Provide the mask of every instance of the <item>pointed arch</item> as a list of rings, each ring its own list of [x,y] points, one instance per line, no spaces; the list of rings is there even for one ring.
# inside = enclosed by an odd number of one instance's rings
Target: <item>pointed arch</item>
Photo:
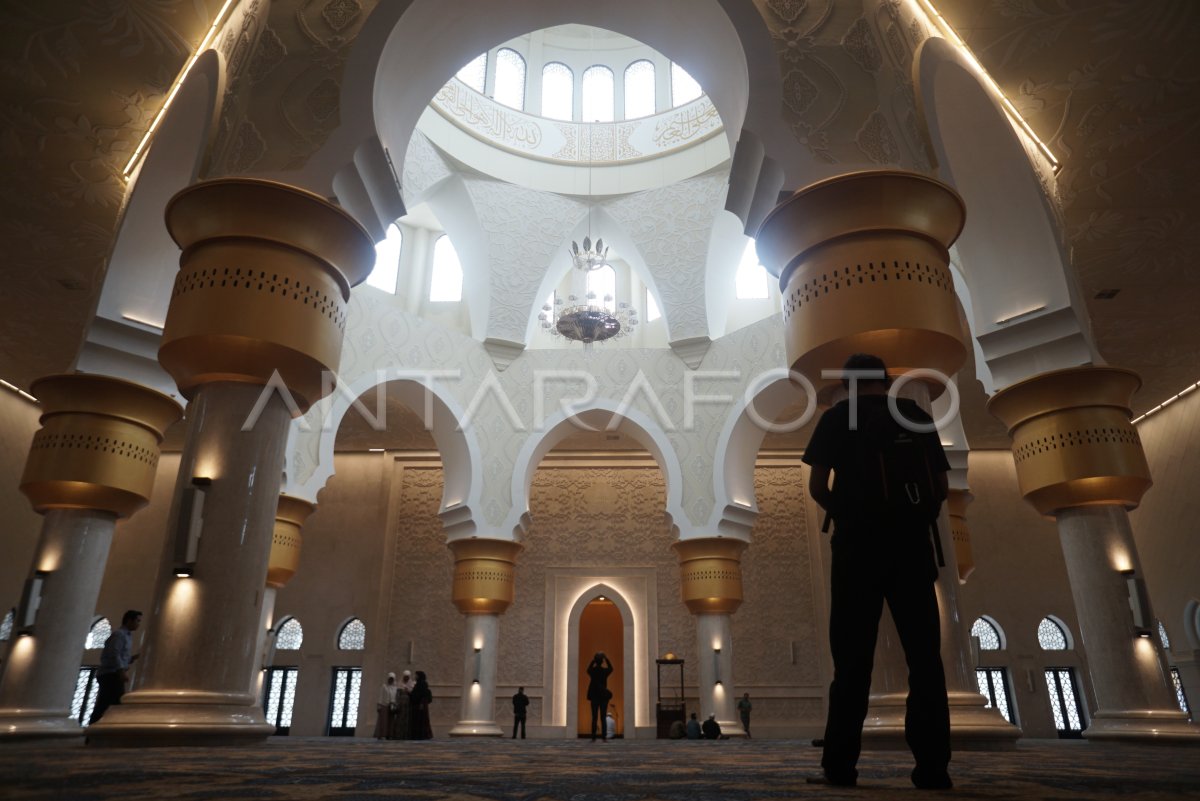
[[[606,582],[597,582],[581,592],[573,603],[567,616],[567,633],[565,661],[565,686],[566,732],[568,738],[575,738],[578,729],[579,669],[579,656],[580,624],[584,610],[591,602],[602,596],[615,604],[622,618],[623,630],[623,703],[620,713],[627,726],[637,716],[629,714],[637,709],[639,700],[636,696],[636,666],[644,660],[636,652],[642,638],[638,636],[635,613],[632,606],[621,592]]]

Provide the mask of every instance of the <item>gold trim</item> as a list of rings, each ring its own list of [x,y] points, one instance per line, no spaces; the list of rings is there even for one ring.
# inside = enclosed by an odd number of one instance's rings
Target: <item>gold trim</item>
[[[523,548],[519,541],[471,538],[452,541],[447,545],[453,553],[455,561],[452,588],[452,601],[458,610],[465,614],[503,614],[512,603],[515,597],[514,578],[516,557]]]
[[[740,558],[748,543],[742,540],[723,537],[704,537],[676,541],[671,546],[679,559],[681,576],[681,598],[692,614],[713,613],[733,614],[739,608],[743,600]]]

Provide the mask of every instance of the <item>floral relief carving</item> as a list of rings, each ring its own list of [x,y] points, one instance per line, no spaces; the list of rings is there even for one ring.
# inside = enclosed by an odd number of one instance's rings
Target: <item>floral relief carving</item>
[[[265,79],[277,67],[285,60],[288,54],[286,47],[275,31],[268,26],[263,31],[260,37],[259,46],[255,51],[248,69],[248,74],[252,83],[258,83]]]
[[[882,64],[882,58],[877,45],[870,25],[864,17],[860,17],[851,27],[843,39],[843,45],[850,56],[865,71],[872,73],[878,70]]]
[[[320,14],[332,30],[339,32],[355,20],[362,10],[361,6],[357,0],[331,0],[325,6]]]
[[[426,136],[415,130],[411,139],[403,164],[402,189],[406,204],[412,206],[420,202],[422,197],[427,190],[451,174],[449,169],[442,157]]]
[[[885,117],[876,109],[868,118],[858,132],[855,138],[855,142],[859,149],[873,162],[883,165],[897,163],[900,158],[900,152],[894,136]]]
[[[808,5],[808,0],[768,0],[767,4],[770,9],[782,19],[789,23],[794,22],[806,9]]]

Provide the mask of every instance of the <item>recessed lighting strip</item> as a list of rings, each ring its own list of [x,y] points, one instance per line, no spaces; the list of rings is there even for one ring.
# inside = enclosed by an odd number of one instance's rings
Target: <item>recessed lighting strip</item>
[[[0,385],[28,400],[36,404],[40,404],[36,397],[22,390],[18,387],[0,378]]]
[[[1200,387],[1200,381],[1198,381],[1160,404],[1144,413],[1138,417],[1133,419],[1130,423],[1135,424],[1158,412],[1175,401]]]
[[[163,105],[153,119],[149,127],[123,169],[123,174],[127,179],[145,151],[152,137],[186,78],[201,54],[203,54],[215,37],[229,10],[234,4],[236,0],[226,0],[207,33],[174,82]]]
[[[962,39],[929,0],[917,0],[925,10],[927,15],[949,40],[959,48],[981,77],[994,91],[1012,120],[1036,145],[1050,163],[1052,169],[1056,174],[1062,165],[1050,149],[1037,135],[985,69]]]

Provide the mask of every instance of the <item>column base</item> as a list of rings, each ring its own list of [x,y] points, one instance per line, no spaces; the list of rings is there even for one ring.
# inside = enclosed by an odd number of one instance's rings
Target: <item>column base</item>
[[[980,694],[959,691],[948,693],[951,729],[951,747],[955,750],[1011,750],[1022,733],[1020,729],[1004,719],[997,709],[986,707],[986,702]],[[904,735],[907,693],[872,694],[863,730],[863,747],[878,750],[904,750],[908,748]]]
[[[1200,727],[1188,721],[1185,713],[1178,710],[1135,710],[1107,711],[1101,710],[1094,714],[1090,724],[1083,734],[1086,739],[1101,741],[1109,740],[1193,744],[1200,745]]]
[[[77,720],[70,718],[67,711],[55,713],[44,710],[0,710],[0,740],[73,737],[80,737],[84,732]]]
[[[458,722],[448,733],[453,737],[504,737],[504,732],[500,726],[493,721],[473,721],[467,720]]]
[[[150,692],[142,691],[126,695],[121,704],[110,707],[102,719],[87,729],[88,745],[128,747],[201,745],[206,746],[239,745],[262,741],[274,734],[276,727],[266,722],[262,708],[255,703],[229,703],[230,699],[243,700],[240,696],[217,694],[198,698],[160,691]]]
[[[724,720],[717,720],[718,723],[721,728],[721,733],[723,737],[732,738],[747,738],[746,733],[742,726],[740,721]]]

